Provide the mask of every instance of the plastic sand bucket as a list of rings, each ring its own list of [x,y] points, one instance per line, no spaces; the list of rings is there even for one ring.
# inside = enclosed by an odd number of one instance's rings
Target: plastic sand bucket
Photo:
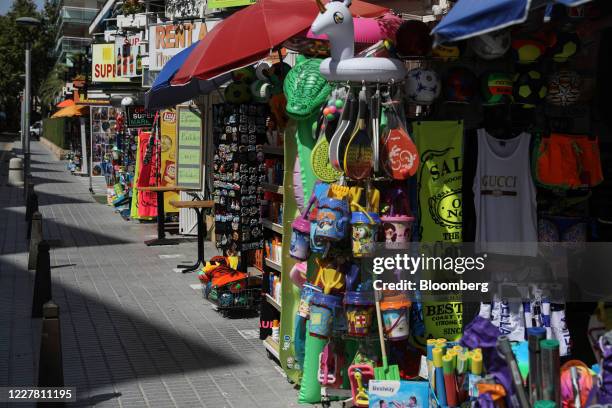
[[[310,315],[310,302],[313,294],[322,292],[322,289],[319,287],[310,283],[305,283],[302,287],[300,301],[298,309],[298,313],[302,318],[308,319]]]
[[[345,238],[348,232],[349,210],[347,201],[326,197],[320,199],[318,207],[314,237],[315,240],[319,240],[336,242]]]
[[[374,299],[373,292],[369,291],[358,292],[346,292],[344,299],[348,329],[348,335],[356,337],[364,337],[369,335],[372,324]]]
[[[396,249],[407,248],[408,244],[411,240],[411,232],[414,218],[411,214],[410,205],[408,195],[402,187],[397,188],[389,191],[386,196],[384,201],[384,205],[387,209],[386,215],[381,216],[382,227],[381,227],[384,238],[385,247],[389,249]]]
[[[310,335],[322,338],[329,338],[332,332],[333,318],[336,310],[341,304],[341,297],[333,295],[328,295],[321,293],[314,293],[311,298],[310,313]]]
[[[292,268],[290,272],[290,279],[297,287],[302,288],[306,282],[307,266],[307,262],[300,262],[295,264]]]
[[[374,253],[378,229],[381,221],[377,213],[359,211],[357,212],[353,212],[351,218],[352,232],[351,236],[352,242],[352,250],[354,257],[366,257],[370,256]]]
[[[388,339],[391,341],[396,341],[403,340],[409,337],[409,309],[411,303],[404,294],[398,294],[397,295],[387,296],[381,300],[380,305],[384,329]]]

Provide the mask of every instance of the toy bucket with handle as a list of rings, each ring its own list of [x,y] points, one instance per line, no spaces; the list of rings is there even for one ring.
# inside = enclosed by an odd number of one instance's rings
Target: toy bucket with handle
[[[341,303],[342,299],[338,296],[321,293],[314,293],[311,298],[310,313],[310,335],[322,338],[329,338],[332,332],[333,316]]]
[[[352,245],[352,250],[354,257],[367,257],[372,255],[375,249],[375,245],[378,234],[378,229],[381,221],[377,213],[364,211],[352,212],[351,217],[352,235],[351,233]]]
[[[311,226],[308,217],[311,208],[316,198],[313,196],[310,201],[308,206],[300,216],[293,221],[292,226],[292,232],[290,246],[290,256],[301,261],[307,260],[310,255],[310,234]]]
[[[322,289],[319,287],[310,283],[305,283],[302,287],[300,301],[298,308],[298,313],[302,318],[308,319],[310,315],[310,302],[312,297],[314,293],[321,293]]]
[[[349,207],[347,200],[325,197],[320,199],[317,211],[316,227],[314,233],[314,240],[320,240],[334,242],[340,241],[346,237],[348,232]]]
[[[356,337],[365,337],[369,335],[372,324],[374,299],[373,292],[369,291],[357,291],[353,292],[346,292],[344,299],[348,329],[348,335]]]
[[[409,337],[409,309],[411,303],[404,294],[395,294],[397,295],[386,296],[381,300],[380,305],[384,329],[388,340],[395,341],[404,340]]]
[[[384,237],[385,247],[389,249],[403,249],[408,248],[411,237],[411,232],[414,219],[411,213],[408,195],[403,188],[399,187],[387,193],[384,203],[386,210],[385,214],[381,218],[382,225],[381,227]]]

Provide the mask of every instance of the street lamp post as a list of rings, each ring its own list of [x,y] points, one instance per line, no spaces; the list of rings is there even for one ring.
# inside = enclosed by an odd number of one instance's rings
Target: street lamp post
[[[27,203],[29,192],[30,160],[30,134],[29,130],[30,126],[31,94],[31,44],[30,37],[29,34],[26,38],[25,51],[25,77],[24,100],[24,109],[23,131],[24,149],[23,153],[24,159],[24,190],[26,202]],[[21,17],[16,19],[16,23],[20,26],[28,28],[36,27],[40,26],[40,22],[38,19],[31,17]]]

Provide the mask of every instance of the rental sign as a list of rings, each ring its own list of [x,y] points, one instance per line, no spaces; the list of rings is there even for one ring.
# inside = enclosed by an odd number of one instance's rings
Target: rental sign
[[[181,51],[187,48],[197,41],[205,37],[208,32],[216,25],[217,21],[209,21],[205,22],[188,22],[177,24],[166,24],[154,25],[149,27],[149,71],[160,71],[168,60]]]
[[[129,78],[117,77],[116,67],[115,44],[111,43],[112,44],[92,44],[92,82],[130,82]]]

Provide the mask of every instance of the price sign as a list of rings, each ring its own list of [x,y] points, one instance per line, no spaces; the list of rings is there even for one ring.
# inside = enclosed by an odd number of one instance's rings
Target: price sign
[[[177,186],[200,189],[202,185],[202,128],[201,113],[196,108],[188,106],[179,106],[177,110],[178,124],[177,151]]]

